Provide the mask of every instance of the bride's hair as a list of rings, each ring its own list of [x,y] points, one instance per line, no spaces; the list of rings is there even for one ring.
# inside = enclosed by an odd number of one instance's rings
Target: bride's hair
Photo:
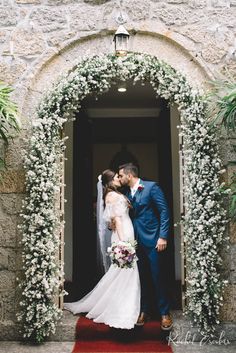
[[[102,172],[102,179],[101,177],[103,188],[103,199],[105,200],[106,195],[111,191],[115,191],[118,192],[116,187],[117,186],[113,185],[113,179],[116,174],[116,172],[110,169],[108,169]]]
[[[105,206],[105,200],[106,196],[109,192],[114,191],[118,193],[119,194],[121,194],[121,192],[117,190],[117,188],[113,183],[114,176],[116,175],[116,172],[110,169],[106,169],[108,170],[103,171],[101,175],[101,179],[103,187],[103,192],[104,208]],[[132,207],[128,198],[125,196],[126,201],[127,200],[128,206],[129,208],[133,208]],[[122,195],[124,196],[123,193]]]

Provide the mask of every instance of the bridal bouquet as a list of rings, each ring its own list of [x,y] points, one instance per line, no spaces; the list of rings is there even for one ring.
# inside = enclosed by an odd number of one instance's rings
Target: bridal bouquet
[[[121,268],[133,268],[134,265],[138,258],[137,259],[136,252],[137,242],[135,241],[118,241],[118,242],[111,243],[113,244],[107,250],[109,256],[110,256],[112,264],[113,264]]]

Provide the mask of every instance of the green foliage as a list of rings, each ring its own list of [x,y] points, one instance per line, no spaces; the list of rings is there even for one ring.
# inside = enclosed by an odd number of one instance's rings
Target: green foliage
[[[17,119],[17,109],[16,104],[12,102],[10,98],[10,93],[14,90],[6,84],[2,82],[0,82],[0,140],[2,140],[7,144],[9,143],[9,139],[13,137],[12,132],[13,131],[19,131],[20,129]],[[0,170],[4,169],[6,166],[5,162],[3,158],[0,158]]]
[[[212,126],[219,125],[222,127],[224,127],[228,135],[236,132],[236,82],[235,82],[229,79],[222,81],[216,81],[212,82],[213,88],[211,92],[208,96],[209,108],[209,115],[212,115],[210,125]],[[236,219],[236,173],[233,173],[229,184],[224,186],[222,189],[223,194],[229,187],[231,189],[230,206],[229,213],[230,211],[230,216],[235,223]],[[236,166],[236,161],[232,161],[231,164]],[[236,150],[235,146],[232,147]]]
[[[225,127],[228,134],[231,131],[236,132],[236,82],[226,81],[216,81],[212,82],[213,88],[211,92],[208,97],[209,97],[209,106],[211,114],[213,113],[213,117],[210,125],[220,124]]]

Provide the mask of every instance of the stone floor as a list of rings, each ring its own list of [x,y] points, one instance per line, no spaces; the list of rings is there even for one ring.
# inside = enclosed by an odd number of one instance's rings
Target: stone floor
[[[0,344],[0,353],[71,353],[74,345],[74,342],[48,342],[42,345],[38,346],[33,345],[29,344],[23,344],[20,342],[15,342],[1,341]]]
[[[219,329],[216,337],[218,342],[214,344],[205,344],[201,345],[199,341],[203,337],[195,336],[196,330],[190,328],[189,321],[184,318],[181,311],[173,311],[172,313],[174,321],[174,325],[172,333],[169,337],[170,343],[174,353],[196,353],[200,352],[209,353],[236,353],[236,323],[227,323],[219,327]],[[75,316],[70,313],[65,311],[63,320],[61,326],[59,326],[56,334],[51,337],[49,341],[41,345],[24,344],[16,341],[0,341],[0,353],[71,353],[74,345],[74,336],[75,326],[79,316]],[[223,331],[224,335],[220,336]]]
[[[40,346],[35,346],[27,344],[27,345],[17,342],[0,341],[0,353],[71,353],[73,348],[74,342],[48,342]],[[236,353],[236,340],[228,345],[206,345],[200,346],[199,343],[187,344],[180,344],[177,346],[172,343],[171,345],[174,353],[196,353],[200,352],[209,353]]]
[[[236,341],[232,342],[228,345],[206,345],[200,346],[199,343],[190,344],[186,345],[181,344],[178,346],[174,346],[172,343],[171,346],[172,348],[174,353],[196,353],[200,352],[209,353],[235,353],[236,351]]]

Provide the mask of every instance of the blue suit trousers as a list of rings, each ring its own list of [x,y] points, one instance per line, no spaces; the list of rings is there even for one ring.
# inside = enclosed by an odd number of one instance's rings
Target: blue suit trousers
[[[141,312],[150,313],[150,299],[152,295],[153,297],[157,312],[161,315],[168,314],[170,309],[170,302],[168,297],[168,293],[166,284],[165,271],[164,267],[166,258],[166,250],[159,252],[154,248],[152,247],[149,248],[140,244],[139,244],[137,249],[138,263],[141,285]]]

